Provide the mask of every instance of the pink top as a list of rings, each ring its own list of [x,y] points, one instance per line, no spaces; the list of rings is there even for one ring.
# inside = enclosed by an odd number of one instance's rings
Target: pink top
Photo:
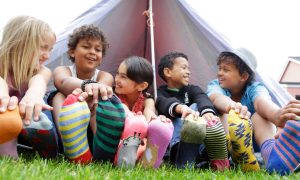
[[[19,91],[15,86],[14,88],[12,81],[14,80],[11,77],[11,75],[9,75],[6,81],[9,89],[9,96],[16,96],[20,102],[21,99],[25,94],[28,88],[28,83],[23,83],[22,87],[21,85],[21,90]]]

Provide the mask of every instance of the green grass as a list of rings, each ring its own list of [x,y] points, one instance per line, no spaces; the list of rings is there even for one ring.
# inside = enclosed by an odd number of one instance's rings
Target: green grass
[[[169,179],[188,179],[192,180],[197,179],[236,179],[240,180],[247,179],[265,179],[263,180],[272,179],[300,179],[300,173],[282,177],[276,174],[270,175],[263,170],[256,172],[252,172],[244,173],[239,170],[228,170],[224,172],[219,172],[208,170],[191,169],[179,170],[167,165],[163,165],[160,169],[145,169],[141,167],[137,167],[133,169],[123,169],[114,167],[110,164],[103,164],[95,163],[83,166],[70,163],[62,158],[59,158],[51,160],[42,159],[38,156],[23,154],[18,161],[7,158],[0,158],[0,180],[8,180],[12,179],[16,180],[31,179],[29,180],[46,179],[64,179],[69,180],[78,179],[82,180],[89,179],[126,179],[130,180],[135,179],[153,179],[157,180],[162,179],[162,180]]]

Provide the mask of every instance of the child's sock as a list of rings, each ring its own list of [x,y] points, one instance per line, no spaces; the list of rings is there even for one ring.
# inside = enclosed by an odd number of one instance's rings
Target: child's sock
[[[151,167],[158,168],[160,165],[162,161],[164,155],[171,140],[174,128],[172,123],[169,119],[164,122],[158,117],[158,118],[151,121],[148,126],[147,141],[147,145],[146,150],[143,155],[141,160],[141,164],[145,167]]]
[[[229,134],[226,134],[226,141],[228,152],[231,153],[232,152],[232,148],[230,136]],[[225,133],[226,133],[226,132],[225,131]]]
[[[22,128],[21,134],[32,146],[34,150],[37,150],[41,157],[48,158],[52,158],[57,156],[58,152],[58,144],[56,132],[55,127],[53,124],[43,112],[41,112],[38,121],[31,120],[29,125],[23,125],[23,130]]]
[[[226,137],[224,129],[221,123],[217,121],[212,121],[215,123],[211,123],[207,124],[206,131],[206,135],[204,141],[205,144],[212,168],[216,170],[220,170],[229,169],[230,165],[229,164],[227,147],[226,142]]]
[[[126,168],[135,166],[137,158],[137,151],[139,146],[144,138],[146,137],[147,133],[148,124],[144,116],[141,112],[138,112],[138,114],[128,113],[125,122],[124,130],[122,134],[121,139],[115,159],[115,164],[120,167],[126,167]]]
[[[274,147],[271,152],[266,166],[268,172],[272,173],[274,171],[283,175],[287,174],[294,171],[294,170],[300,163],[300,121],[288,120],[280,136],[275,143]]]
[[[230,110],[228,117],[229,132],[232,146],[232,158],[234,162],[241,165],[242,170],[247,171],[256,171],[260,169],[259,165],[253,151],[252,139],[253,129],[250,120],[246,120],[242,119],[236,114],[234,110]]]
[[[13,110],[7,110],[6,112],[2,113],[0,113],[0,144],[7,142],[17,137],[19,134],[22,128],[22,120],[20,116],[18,107]]]
[[[193,117],[195,116],[191,114],[185,118],[181,131],[181,141],[187,143],[200,144],[204,142],[206,131],[206,121],[201,117]]]
[[[93,147],[93,155],[96,160],[101,161],[108,161],[113,162],[115,154],[117,150],[118,145],[120,141],[120,138],[124,128],[125,112],[123,106],[121,102],[117,96],[113,95],[112,97],[105,101],[100,99],[96,111],[96,120],[97,126],[96,135],[94,136]]]
[[[72,94],[68,95],[63,104],[59,115],[59,119],[58,126],[60,130],[65,153],[68,158],[72,161],[76,163],[80,163],[84,164],[89,163],[92,159],[92,155],[89,148],[87,137],[87,129],[89,124],[90,116],[90,111],[86,102],[78,102],[78,96]]]

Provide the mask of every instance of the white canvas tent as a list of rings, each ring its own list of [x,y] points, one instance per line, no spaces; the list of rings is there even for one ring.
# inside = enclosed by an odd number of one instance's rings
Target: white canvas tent
[[[147,24],[148,17],[142,15],[144,11],[149,9],[149,0],[102,0],[78,17],[68,25],[63,32],[57,35],[57,41],[49,61],[45,64],[52,69],[57,66],[71,64],[66,55],[68,38],[73,29],[85,24],[93,24],[99,26],[107,36],[110,46],[99,69],[107,71],[114,75],[117,68],[121,61],[125,58],[132,55],[136,55],[146,57],[151,63],[151,59],[156,60],[156,65],[153,65],[154,69],[162,56],[171,51],[181,51],[188,55],[192,75],[190,83],[200,85],[205,91],[208,82],[215,78],[217,71],[216,59],[220,51],[232,49],[230,43],[222,36],[210,27],[189,5],[185,0],[152,0],[153,19],[154,23],[153,31],[154,37],[150,33],[150,28]],[[257,71],[257,78],[263,82],[269,90],[275,102],[281,105],[285,104],[291,97],[286,91],[281,88],[277,82]],[[156,75],[157,86],[161,84],[162,80]],[[152,50],[156,56],[151,58],[151,47],[155,47]],[[154,38],[153,44],[151,45],[151,37]],[[49,89],[54,88],[51,84]]]

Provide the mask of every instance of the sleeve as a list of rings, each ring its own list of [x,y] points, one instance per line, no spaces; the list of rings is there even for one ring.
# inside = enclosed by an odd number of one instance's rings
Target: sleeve
[[[175,109],[176,105],[180,104],[180,102],[178,99],[174,97],[170,97],[168,93],[162,88],[159,88],[157,92],[157,97],[155,105],[158,113],[160,115],[164,115],[169,118],[174,119],[172,118],[177,117],[179,116],[176,112],[175,114]]]
[[[259,96],[262,96],[270,100],[271,100],[271,96],[270,96],[269,92],[263,84],[259,82],[256,82],[254,83],[250,86],[248,88],[248,94],[250,98],[251,96],[251,102],[254,102],[255,98]]]
[[[198,109],[199,112],[201,116],[205,114],[206,113],[211,113],[216,114],[215,111],[214,107],[212,103],[205,92],[198,86],[191,86],[191,91],[193,99],[194,99],[193,102],[196,102]]]
[[[207,87],[207,92],[205,93],[209,96],[213,94],[221,94],[226,95],[226,94],[225,90],[221,87],[217,79],[214,80],[210,82],[209,83]]]

